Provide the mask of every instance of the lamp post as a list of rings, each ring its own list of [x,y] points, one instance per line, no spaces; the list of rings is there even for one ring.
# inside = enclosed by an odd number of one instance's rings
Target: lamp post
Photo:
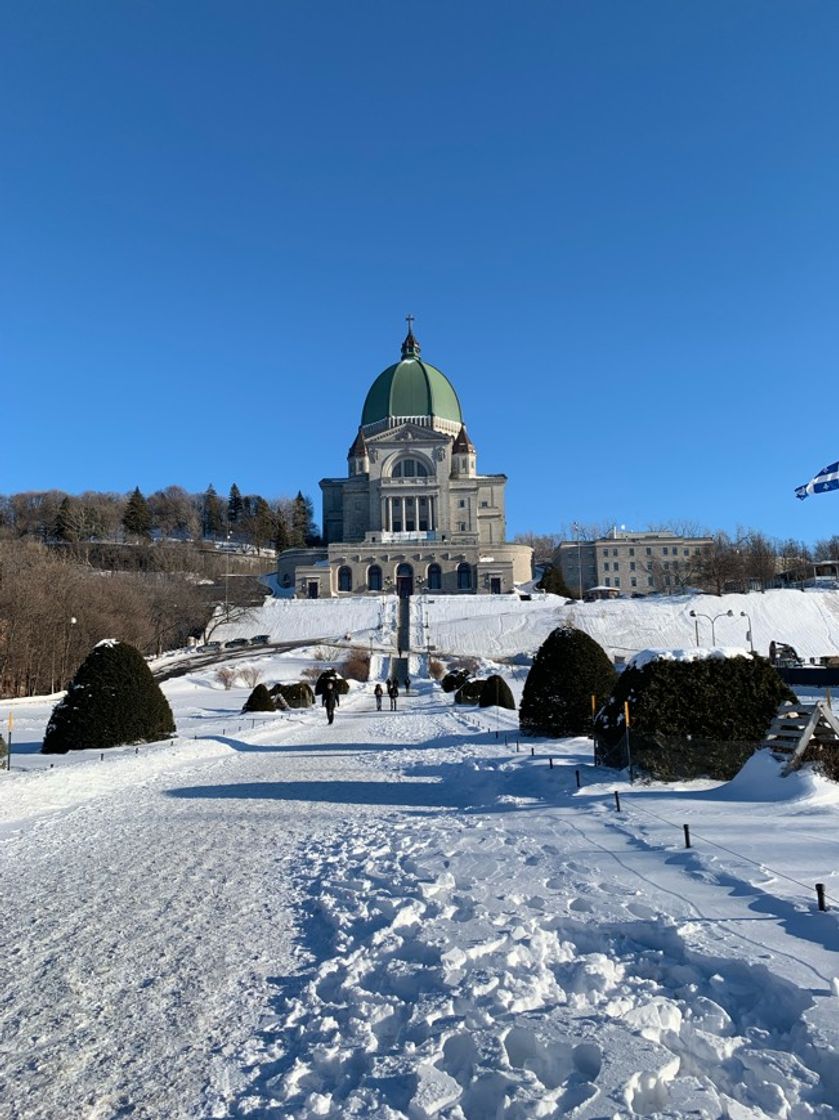
[[[578,577],[579,589],[579,598],[581,602],[583,597],[582,588],[581,546],[581,529],[579,524],[574,522],[572,526],[576,536],[577,544]]]
[[[225,622],[229,621],[229,585],[230,563],[230,548],[231,530],[228,528],[226,535],[225,556]]]
[[[712,646],[716,646],[715,633],[715,622],[722,617],[734,617],[733,609],[726,612],[721,612],[714,616],[709,615],[691,610],[688,614],[695,619],[702,618],[706,619],[711,624],[711,630]],[[696,623],[696,628],[697,644],[698,646],[698,623]]]
[[[747,634],[746,636],[750,646],[750,652],[754,654],[753,632],[752,623],[750,616],[747,612],[741,611],[739,616],[746,618],[748,626]]]

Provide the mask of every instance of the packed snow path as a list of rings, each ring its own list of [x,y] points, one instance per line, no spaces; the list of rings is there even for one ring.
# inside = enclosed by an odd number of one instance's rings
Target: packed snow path
[[[585,741],[565,745],[565,766],[548,770],[545,743],[534,760],[503,746],[511,716],[460,710],[427,686],[391,712],[374,713],[370,691],[353,692],[328,729],[320,709],[250,725],[226,712],[191,708],[179,714],[180,729],[205,739],[81,761],[62,770],[20,775],[2,789],[0,868],[4,940],[0,1048],[0,1117],[25,1118],[367,1117],[458,1120],[566,1116],[836,1117],[839,1107],[838,933],[834,914],[814,914],[812,902],[760,865],[682,846],[656,819],[613,812],[609,786],[576,789],[572,774],[588,755]],[[737,851],[743,804],[703,801],[699,792],[686,810]],[[666,818],[674,807],[662,796],[655,811]],[[801,834],[820,828],[814,808]]]

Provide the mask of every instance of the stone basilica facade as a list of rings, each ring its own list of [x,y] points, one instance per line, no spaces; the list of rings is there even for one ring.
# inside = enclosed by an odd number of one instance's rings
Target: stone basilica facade
[[[348,453],[348,477],[322,479],[324,548],[284,550],[278,557],[278,585],[298,597],[311,598],[361,594],[396,593],[404,597],[421,591],[445,594],[503,593],[531,578],[531,548],[505,542],[505,474],[478,474],[476,450],[467,434],[457,394],[445,374],[420,358],[420,347],[409,325],[409,331],[402,345],[401,360],[383,371],[374,381],[365,400],[358,432]]]

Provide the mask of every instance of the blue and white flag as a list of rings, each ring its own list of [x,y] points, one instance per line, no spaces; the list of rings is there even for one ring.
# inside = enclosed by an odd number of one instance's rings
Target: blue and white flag
[[[839,460],[827,466],[805,485],[797,487],[795,491],[796,497],[803,500],[809,495],[839,489]]]

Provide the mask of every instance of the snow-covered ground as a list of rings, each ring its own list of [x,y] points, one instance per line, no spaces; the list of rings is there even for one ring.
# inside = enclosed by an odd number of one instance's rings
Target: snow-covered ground
[[[782,780],[772,759],[758,754],[732,783],[634,786],[592,766],[588,740],[517,740],[515,713],[456,708],[435,684],[421,679],[395,712],[375,712],[371,685],[353,685],[330,728],[321,709],[246,717],[239,715],[248,688],[223,689],[209,669],[165,683],[180,735],[171,743],[55,757],[36,753],[51,704],[44,699],[16,702],[13,769],[0,775],[0,1117],[17,1120],[242,1117],[380,1117],[384,1120],[664,1116],[822,1118],[839,1116],[839,883],[836,872],[839,790],[808,772]],[[505,626],[498,613],[514,601],[486,600],[454,624],[464,601],[439,599],[414,624],[458,652],[512,657],[557,622],[555,605],[527,602]],[[791,593],[797,606],[771,605],[772,595],[743,597],[759,647],[775,637],[813,655],[833,652],[828,594]],[[577,624],[603,625],[614,607],[613,645],[689,646],[694,632],[683,601],[659,601],[646,623],[636,601],[577,606]],[[254,657],[265,681],[295,679],[308,663],[298,654]],[[309,630],[311,639],[363,629],[345,616],[336,631]],[[814,883],[826,884],[830,910],[818,912]],[[389,643],[392,621],[366,623]],[[524,668],[506,669],[519,695]],[[728,596],[705,613],[730,609]]]

